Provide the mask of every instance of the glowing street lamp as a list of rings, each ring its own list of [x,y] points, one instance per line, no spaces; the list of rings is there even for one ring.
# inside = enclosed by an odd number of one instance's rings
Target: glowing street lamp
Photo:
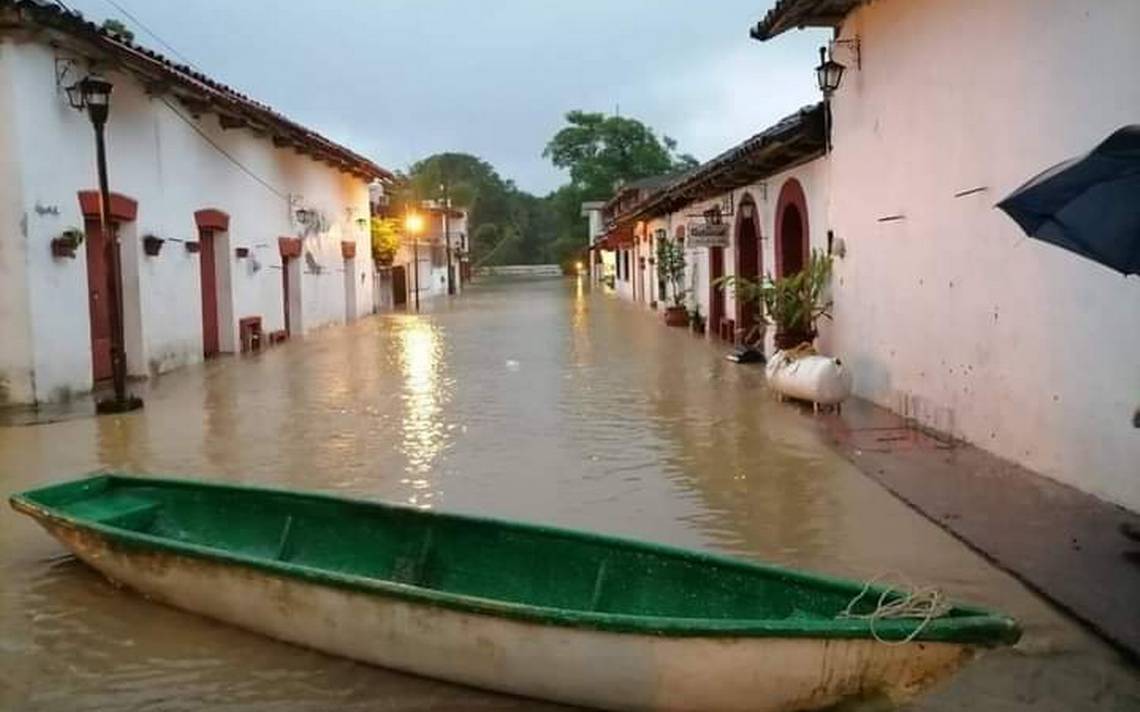
[[[415,295],[414,303],[416,311],[419,312],[420,308],[419,266],[418,249],[418,235],[423,232],[424,226],[424,221],[422,216],[415,212],[409,210],[405,217],[405,232],[412,238],[413,254],[413,271]]]

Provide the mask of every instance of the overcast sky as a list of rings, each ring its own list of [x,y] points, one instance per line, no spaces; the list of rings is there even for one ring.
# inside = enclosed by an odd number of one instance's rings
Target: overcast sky
[[[819,100],[812,71],[825,36],[822,31],[791,32],[765,44],[749,39],[747,29],[769,8],[770,0],[252,0],[67,0],[66,4],[91,18],[120,17],[135,31],[136,40],[167,54],[172,54],[113,6],[115,2],[203,71],[390,168],[400,169],[432,153],[450,150],[477,154],[525,189],[542,195],[567,179],[540,156],[546,141],[560,128],[566,110],[619,111],[679,140],[679,149],[704,161],[802,106]]]

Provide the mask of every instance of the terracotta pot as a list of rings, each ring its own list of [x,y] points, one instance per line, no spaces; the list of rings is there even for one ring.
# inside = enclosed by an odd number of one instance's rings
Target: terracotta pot
[[[158,256],[165,240],[152,236],[144,236],[143,241],[144,251],[147,256]]]
[[[793,348],[805,342],[812,343],[816,335],[814,331],[808,330],[799,329],[795,330],[777,330],[774,339],[775,347],[779,350],[785,350]]]
[[[51,240],[51,250],[53,258],[76,258],[76,246],[74,242],[63,238],[55,238]]]
[[[667,326],[681,327],[689,325],[689,314],[685,307],[672,306],[665,309],[665,322]]]

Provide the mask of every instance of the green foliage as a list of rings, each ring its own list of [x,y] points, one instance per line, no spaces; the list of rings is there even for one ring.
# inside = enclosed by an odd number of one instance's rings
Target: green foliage
[[[566,115],[569,126],[559,131],[547,146],[544,155],[551,158],[555,166],[570,169],[571,181],[542,198],[518,189],[512,181],[503,179],[488,162],[466,153],[439,153],[411,165],[405,180],[391,191],[390,202],[396,215],[423,200],[441,200],[445,193],[453,206],[468,209],[471,258],[474,264],[528,264],[557,262],[567,268],[584,258],[582,252],[587,245],[587,220],[581,213],[582,202],[610,198],[615,184],[686,167],[697,163],[691,156],[676,154],[676,143],[668,137],[658,138],[651,130],[633,119],[574,111]]]
[[[401,230],[398,219],[373,217],[371,221],[371,250],[373,259],[377,264],[391,265],[400,246]]]
[[[669,286],[674,307],[683,307],[685,297],[688,292],[684,287],[684,279],[686,266],[684,251],[677,243],[667,239],[661,239],[657,241],[656,262],[658,277]]]
[[[556,167],[569,170],[572,184],[581,191],[584,200],[607,200],[618,183],[670,172],[695,165],[696,161],[689,155],[675,155],[676,142],[668,137],[658,138],[652,130],[636,119],[573,110],[566,114],[567,126],[557,132],[547,145],[543,153]]]
[[[127,42],[133,42],[135,35],[122,21],[108,18],[102,22],[101,29],[105,32],[121,39]]]
[[[783,333],[814,333],[816,323],[820,317],[830,318],[831,300],[827,293],[832,267],[832,257],[819,250],[813,250],[809,262],[805,269],[795,274],[773,279],[768,274],[756,281],[732,275],[713,281],[715,286],[722,289],[733,289],[737,299],[762,306],[767,318]]]

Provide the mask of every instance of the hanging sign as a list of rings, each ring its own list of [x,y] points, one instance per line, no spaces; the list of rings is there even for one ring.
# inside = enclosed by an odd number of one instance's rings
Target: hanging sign
[[[687,232],[686,246],[694,248],[699,247],[727,247],[729,243],[729,225],[725,223],[693,222],[688,225]]]

